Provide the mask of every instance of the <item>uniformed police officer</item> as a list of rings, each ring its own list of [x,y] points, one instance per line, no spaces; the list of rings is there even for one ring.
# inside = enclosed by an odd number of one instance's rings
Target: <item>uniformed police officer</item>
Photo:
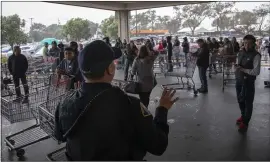
[[[246,35],[243,39],[244,43],[244,47],[240,52],[238,56],[238,64],[236,72],[236,87],[237,97],[239,105],[241,112],[241,116],[238,120],[237,118],[237,123],[239,126],[239,131],[243,132],[247,130],[249,122],[251,118],[253,109],[253,104],[255,92],[255,84],[256,76],[260,75],[261,59],[261,55],[256,50],[256,40],[254,36],[252,35]]]
[[[137,98],[128,96],[120,88],[111,86],[111,82],[114,78],[115,70],[114,60],[121,56],[121,50],[117,48],[111,48],[104,41],[97,40],[92,42],[83,49],[79,56],[79,67],[85,79],[85,82],[80,89],[70,95],[57,107],[55,115],[55,135],[58,140],[66,141],[67,156],[69,160],[81,161],[100,160],[104,161],[129,160],[142,160],[147,152],[157,155],[162,155],[166,149],[168,144],[168,138],[169,128],[167,122],[167,114],[173,103],[179,99],[172,99],[176,91],[164,89],[159,105],[156,110],[154,118],[141,102]]]

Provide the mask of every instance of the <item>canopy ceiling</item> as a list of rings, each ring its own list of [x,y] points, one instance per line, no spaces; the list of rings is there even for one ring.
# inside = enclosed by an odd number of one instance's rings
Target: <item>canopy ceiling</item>
[[[91,8],[94,8],[108,10],[137,10],[153,8],[165,7],[172,6],[180,5],[195,4],[200,3],[204,3],[206,2],[198,1],[48,1],[49,3],[53,3],[69,5],[76,6]]]

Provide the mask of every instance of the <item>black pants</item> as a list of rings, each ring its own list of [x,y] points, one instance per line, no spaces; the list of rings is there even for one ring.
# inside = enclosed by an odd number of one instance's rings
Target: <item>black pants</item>
[[[20,79],[22,83],[24,88],[25,95],[28,95],[29,93],[29,88],[27,84],[27,82],[26,75],[25,75],[21,77],[13,76],[13,79],[15,87],[16,96],[19,97],[21,96],[20,83]]]
[[[125,77],[124,75],[125,79],[124,77],[125,81],[128,77],[129,67],[132,66],[133,62],[133,59],[126,59],[125,70],[125,75],[124,73]]]
[[[168,54],[168,64],[169,62],[168,67],[169,65],[168,70],[170,72],[174,71],[173,70],[172,59],[172,54]]]
[[[144,105],[146,108],[148,107],[150,99],[151,92],[140,92],[139,94],[140,100]]]
[[[208,87],[206,74],[207,70],[207,67],[198,66],[199,73],[199,77],[202,85],[202,88],[206,88],[207,90]]]
[[[237,98],[239,105],[242,117],[244,121],[244,124],[248,125],[249,122],[251,118],[253,109],[253,104],[255,92],[255,80],[251,79],[246,79],[242,82],[238,81],[236,81],[236,88]]]

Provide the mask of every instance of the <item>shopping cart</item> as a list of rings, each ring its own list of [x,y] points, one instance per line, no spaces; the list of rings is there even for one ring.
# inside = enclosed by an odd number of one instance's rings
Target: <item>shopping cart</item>
[[[66,93],[65,94],[46,101],[46,102],[40,105],[39,106],[39,114],[40,128],[45,132],[51,137],[55,140],[56,140],[56,137],[54,135],[55,119],[54,117],[56,109],[58,104],[63,102],[66,97],[70,94],[74,92],[75,91],[70,91]],[[63,161],[67,160],[66,157],[65,153],[66,151],[65,147],[63,147],[47,155],[47,159],[51,161]],[[127,83],[128,82],[124,81],[115,79],[112,81],[112,85],[117,86],[118,86],[122,89],[124,88]],[[60,144],[59,142],[58,140],[58,144]]]
[[[178,81],[177,83],[167,84],[162,85],[162,88],[168,87],[174,87],[176,89],[183,89],[187,88],[188,90],[193,89],[194,96],[197,96],[198,91],[196,90],[194,80],[193,82],[193,77],[195,70],[196,66],[196,62],[197,58],[196,57],[188,56],[187,59],[187,63],[186,70],[183,72],[168,72],[164,73],[165,77],[169,76],[170,77],[176,77]],[[184,81],[183,82],[183,77],[186,80]],[[180,82],[181,79],[181,84]]]
[[[222,74],[222,90],[224,93],[225,86],[228,84],[235,84],[235,61],[237,56],[235,55],[223,55],[221,60],[222,60],[223,69]]]
[[[50,138],[39,126],[40,126],[38,118],[39,114],[38,113],[38,106],[43,103],[51,99],[62,95],[66,93],[67,89],[66,87],[69,82],[72,78],[68,77],[60,77],[57,75],[50,75],[49,80],[50,86],[44,87],[44,89],[34,93],[30,93],[27,97],[28,97],[28,103],[14,102],[16,96],[12,96],[7,99],[2,97],[1,100],[2,105],[1,106],[1,110],[2,116],[6,118],[11,124],[35,119],[35,124],[27,128],[6,137],[5,140],[6,145],[8,146],[10,151],[15,150],[18,157],[22,157],[25,152],[23,148],[41,141]]]

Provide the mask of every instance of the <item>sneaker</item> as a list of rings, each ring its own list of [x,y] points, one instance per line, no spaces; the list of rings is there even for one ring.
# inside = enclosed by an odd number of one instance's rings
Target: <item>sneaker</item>
[[[248,126],[242,122],[239,126],[238,131],[241,132],[246,132],[248,128]]]
[[[239,125],[243,122],[243,120],[242,116],[236,120],[236,124]]]

